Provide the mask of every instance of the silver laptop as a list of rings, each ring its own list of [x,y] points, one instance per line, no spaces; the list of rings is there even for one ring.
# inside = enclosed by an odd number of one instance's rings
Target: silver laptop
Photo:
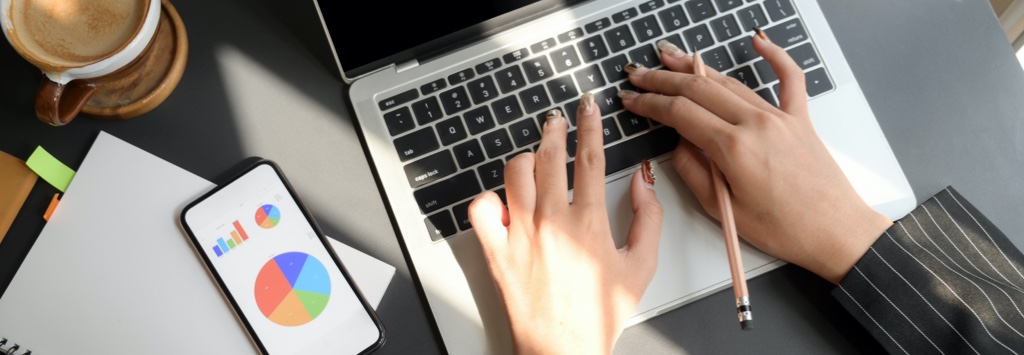
[[[317,6],[343,76],[368,154],[397,230],[447,349],[458,354],[508,353],[512,348],[505,316],[466,212],[469,203],[480,191],[493,190],[504,196],[503,165],[513,155],[537,149],[543,112],[556,107],[569,114],[573,131],[579,96],[593,91],[604,115],[607,169],[607,199],[613,233],[621,246],[632,216],[628,196],[629,176],[641,159],[652,158],[661,172],[657,190],[666,214],[656,275],[631,320],[633,325],[732,285],[722,232],[717,222],[708,217],[666,160],[679,137],[673,130],[623,110],[615,92],[629,86],[621,67],[631,60],[659,68],[655,42],[665,38],[681,48],[698,48],[708,66],[741,80],[769,102],[777,103],[778,81],[768,65],[751,48],[751,28],[758,25],[805,69],[811,116],[819,134],[862,198],[891,219],[901,217],[911,210],[917,201],[819,8],[814,0],[679,0],[623,1],[478,0],[472,1],[382,3],[369,22],[355,21],[343,2],[321,1]],[[742,249],[748,279],[780,266],[784,263],[745,244]],[[575,155],[574,132],[570,132],[568,152]],[[735,306],[722,304],[724,317]]]

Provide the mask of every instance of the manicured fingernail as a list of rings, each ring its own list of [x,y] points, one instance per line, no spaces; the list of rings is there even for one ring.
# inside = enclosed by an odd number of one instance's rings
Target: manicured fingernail
[[[641,171],[646,187],[653,189],[657,178],[653,170],[653,166],[649,160],[644,159],[641,164]]]
[[[587,92],[581,97],[580,102],[580,114],[590,114],[593,112],[595,104],[594,99],[594,94]]]
[[[551,124],[561,123],[564,119],[564,117],[559,109],[553,109],[548,111],[544,125],[546,126],[550,123]]]
[[[639,95],[639,93],[635,91],[631,90],[619,90],[618,95],[621,99],[625,100],[629,100],[633,99]]]
[[[767,36],[759,27],[755,26],[754,25],[753,29],[758,37],[759,37],[763,40],[765,40],[770,41]]]
[[[686,53],[674,44],[667,40],[662,39],[657,42],[657,46],[660,51],[668,54],[672,57],[677,58],[681,58],[685,57]]]
[[[641,64],[634,62],[629,62],[625,67],[625,71],[631,75],[635,75],[639,76],[646,73],[650,70]]]

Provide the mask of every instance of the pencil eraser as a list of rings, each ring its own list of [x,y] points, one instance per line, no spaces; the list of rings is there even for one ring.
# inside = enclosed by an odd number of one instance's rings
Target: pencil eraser
[[[744,321],[740,321],[741,329],[741,330],[746,331],[750,330],[753,328],[752,324],[752,320],[742,320]]]

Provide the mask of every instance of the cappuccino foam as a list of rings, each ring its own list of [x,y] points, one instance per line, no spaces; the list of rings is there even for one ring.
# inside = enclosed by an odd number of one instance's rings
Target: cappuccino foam
[[[10,15],[14,25],[15,36],[22,46],[39,60],[56,67],[79,67],[99,61],[117,52],[132,39],[143,23],[148,1],[132,0],[13,0]]]

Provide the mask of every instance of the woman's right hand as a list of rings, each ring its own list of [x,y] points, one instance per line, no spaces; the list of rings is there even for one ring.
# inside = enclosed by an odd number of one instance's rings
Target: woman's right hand
[[[627,109],[675,128],[683,137],[672,158],[674,168],[693,191],[705,210],[716,219],[720,216],[711,177],[709,161],[715,161],[729,185],[738,232],[744,239],[767,253],[805,268],[834,283],[838,283],[876,240],[893,222],[875,211],[860,198],[815,132],[808,113],[803,70],[796,64],[784,49],[755,34],[752,40],[754,49],[770,64],[780,79],[780,104],[777,109],[739,81],[709,69],[706,77],[694,75],[692,58],[669,42],[659,41],[662,63],[670,70],[652,70],[641,67],[630,68],[629,81],[646,93],[624,91],[620,94]]]

